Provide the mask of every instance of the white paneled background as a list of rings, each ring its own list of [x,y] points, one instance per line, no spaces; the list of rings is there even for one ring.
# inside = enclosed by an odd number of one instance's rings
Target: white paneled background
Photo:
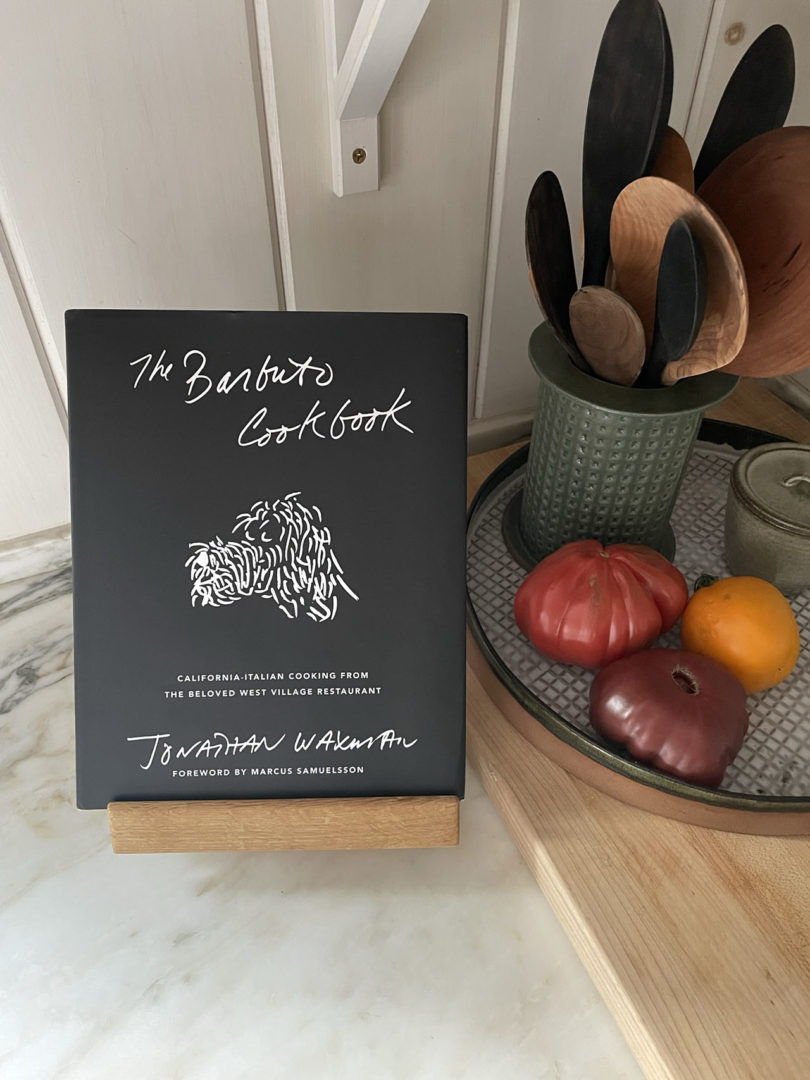
[[[337,199],[331,184],[322,0],[5,0],[0,10],[0,394],[0,543],[68,522],[64,405],[63,312],[70,306],[463,311],[470,317],[471,432],[476,441],[503,439],[525,427],[534,389],[526,354],[528,334],[539,318],[526,278],[521,231],[526,195],[538,171],[553,167],[562,178],[576,236],[582,127],[593,60],[613,0],[432,0],[381,112],[381,190]],[[664,0],[677,60],[673,120],[696,150],[729,72],[757,32],[771,21],[784,21],[797,41],[798,88],[792,123],[810,119],[810,4],[803,0]],[[727,45],[723,30],[737,20],[747,27],[739,45]],[[361,0],[344,0],[343,40]]]

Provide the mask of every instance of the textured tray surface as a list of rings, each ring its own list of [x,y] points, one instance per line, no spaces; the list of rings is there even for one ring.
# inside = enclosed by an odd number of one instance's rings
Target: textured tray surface
[[[518,468],[478,508],[468,530],[468,589],[473,609],[491,646],[511,672],[532,694],[596,744],[605,745],[587,721],[588,695],[592,672],[547,661],[520,634],[512,614],[512,600],[526,572],[515,562],[504,543],[501,526],[504,510],[522,484],[525,467]],[[742,750],[727,772],[721,790],[752,795],[786,797],[810,797],[810,671],[806,646],[810,637],[810,589],[790,599],[799,624],[803,647],[796,670],[783,684],[747,699],[752,722]],[[723,523],[730,472],[737,455],[734,450],[713,448],[700,444],[693,453],[672,518],[677,543],[676,562],[690,586],[701,573],[728,575],[723,554]],[[658,644],[679,647],[678,627],[660,639]]]

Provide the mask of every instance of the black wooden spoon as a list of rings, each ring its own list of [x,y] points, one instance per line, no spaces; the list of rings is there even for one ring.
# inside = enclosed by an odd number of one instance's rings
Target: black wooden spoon
[[[569,222],[563,193],[557,176],[550,170],[540,175],[533,186],[527,203],[525,223],[526,252],[531,284],[540,308],[558,339],[578,367],[590,372],[590,368],[580,354],[572,335],[569,314],[569,303],[577,288]]]
[[[695,183],[697,189],[714,169],[737,148],[760,134],[783,126],[792,102],[795,77],[794,49],[790,35],[784,26],[775,23],[761,33],[746,51],[731,76],[719,104],[695,166]]]
[[[619,0],[608,21],[599,49],[588,101],[583,149],[583,212],[585,245],[582,285],[603,285],[609,256],[609,231],[611,210],[616,197],[626,185],[646,174],[656,157],[668,122],[672,90],[672,54],[666,22],[658,0]]]
[[[704,255],[699,241],[684,218],[676,218],[667,233],[659,264],[653,337],[649,353],[635,385],[641,387],[660,387],[662,372],[668,363],[681,359],[692,347],[702,322],[705,309],[707,292],[707,279]]]

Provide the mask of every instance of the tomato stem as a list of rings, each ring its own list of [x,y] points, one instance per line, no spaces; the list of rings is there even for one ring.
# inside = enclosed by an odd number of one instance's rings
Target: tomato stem
[[[684,668],[679,666],[672,671],[672,678],[681,690],[690,695],[695,695],[700,692],[698,680],[691,672]]]
[[[693,588],[693,592],[696,592],[703,588],[714,584],[720,579],[716,576],[708,574],[701,574],[695,581]]]

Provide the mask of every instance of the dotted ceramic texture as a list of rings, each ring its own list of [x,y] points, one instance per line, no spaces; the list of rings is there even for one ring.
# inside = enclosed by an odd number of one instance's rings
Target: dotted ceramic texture
[[[657,546],[666,528],[702,415],[701,411],[654,416],[619,413],[577,399],[541,378],[530,448],[520,521],[521,532],[528,547],[538,560],[571,540],[596,537],[604,543],[633,542]]]
[[[509,477],[480,507],[468,530],[468,589],[472,605],[486,637],[503,662],[528,691],[597,744],[605,745],[588,723],[588,694],[594,672],[549,661],[536,652],[516,627],[513,614],[513,598],[526,573],[511,557],[503,539],[502,521],[505,508],[524,482],[523,468]],[[797,667],[787,680],[765,692],[749,696],[747,704],[751,715],[749,732],[737,758],[727,771],[721,790],[758,795],[810,797],[810,613],[810,588],[790,600],[800,628],[802,647]],[[677,541],[677,564],[691,587],[699,574],[728,575],[723,552],[723,523],[729,479],[736,452],[729,450],[708,449],[699,444],[692,454],[671,519]],[[680,647],[678,628],[658,640],[657,645]]]

